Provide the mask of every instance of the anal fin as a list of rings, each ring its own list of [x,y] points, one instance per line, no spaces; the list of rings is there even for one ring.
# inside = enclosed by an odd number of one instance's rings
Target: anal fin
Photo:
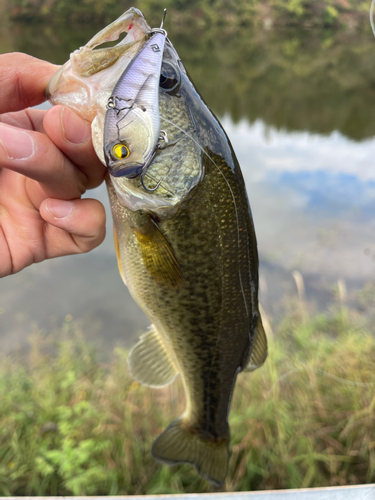
[[[164,347],[162,339],[153,324],[148,331],[142,335],[138,343],[134,346],[130,352],[128,360],[128,364],[132,377],[139,383],[151,387],[157,388],[165,386],[172,382],[178,374],[176,367],[171,357]]]
[[[262,323],[260,315],[259,315],[255,331],[255,336],[248,362],[246,366],[243,371],[253,371],[261,366],[265,361],[267,357],[268,351],[267,344],[267,340],[264,329]]]

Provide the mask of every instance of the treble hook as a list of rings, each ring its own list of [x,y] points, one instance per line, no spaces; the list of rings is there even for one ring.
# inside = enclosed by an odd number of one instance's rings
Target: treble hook
[[[152,28],[150,32],[153,33],[162,33],[166,38],[167,36],[167,32],[163,27],[166,15],[167,9],[164,9],[164,13],[160,28]]]
[[[159,141],[157,144],[157,149],[163,150],[168,146],[169,142],[167,134],[167,132],[163,130],[160,131]],[[160,140],[164,142],[164,144],[161,144]]]
[[[168,139],[167,133],[163,130],[161,130],[160,133],[159,140],[155,148],[155,150],[153,154],[149,163],[143,169],[140,175],[141,183],[143,188],[148,192],[153,192],[157,190],[161,183],[160,179],[157,184],[154,188],[147,188],[144,182],[144,177],[152,162],[158,150],[164,150],[167,146],[169,142]],[[165,144],[161,144],[161,141],[165,142],[163,143]]]
[[[162,21],[160,27],[160,29],[163,29],[164,22],[166,17],[167,10],[165,7],[164,12],[164,13]]]
[[[144,177],[149,167],[146,167],[141,173],[141,183],[144,189],[148,192],[153,192],[157,190],[161,183],[161,180],[158,181],[157,185],[153,188],[148,188],[144,183]]]
[[[115,96],[110,96],[107,103],[107,109],[116,109],[115,98]]]

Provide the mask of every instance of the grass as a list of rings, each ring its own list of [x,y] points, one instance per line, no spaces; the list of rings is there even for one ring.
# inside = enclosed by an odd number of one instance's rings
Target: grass
[[[63,326],[62,340],[35,333],[31,340],[31,352],[26,356],[5,356],[0,364],[0,495],[91,495],[146,494],[214,491],[213,487],[200,479],[193,468],[187,465],[171,468],[154,463],[150,453],[151,443],[169,422],[184,410],[184,397],[180,382],[159,391],[141,387],[130,379],[126,365],[127,351],[115,350],[111,365],[105,366],[96,363],[94,354],[82,339],[71,322]],[[224,489],[230,491],[308,487],[368,483],[375,481],[375,344],[374,331],[361,317],[345,309],[328,315],[309,316],[302,303],[297,305],[277,329],[269,347],[270,355],[264,367],[251,374],[241,374],[236,385],[230,417],[232,448],[229,473]]]

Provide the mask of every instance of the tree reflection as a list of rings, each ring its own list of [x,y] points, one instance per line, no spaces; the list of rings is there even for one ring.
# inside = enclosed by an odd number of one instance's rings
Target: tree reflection
[[[375,42],[371,34],[357,37],[327,32],[288,31],[283,32],[256,30],[245,27],[234,30],[215,27],[204,29],[188,24],[178,27],[172,25],[169,29],[169,34],[196,86],[213,111],[220,115],[229,114],[234,122],[245,118],[251,122],[261,118],[266,124],[291,131],[308,131],[328,135],[335,129],[353,140],[362,140],[375,135],[375,122],[373,115],[375,100]],[[0,50],[18,50],[61,64],[68,58],[70,52],[87,42],[102,26],[87,24],[83,27],[70,24],[22,24],[14,25],[0,42]]]

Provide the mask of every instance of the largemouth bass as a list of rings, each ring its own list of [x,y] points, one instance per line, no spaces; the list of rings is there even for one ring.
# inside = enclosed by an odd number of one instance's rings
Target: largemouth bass
[[[132,375],[139,383],[154,387],[162,387],[170,383],[180,374],[186,394],[186,410],[153,442],[152,453],[155,459],[166,464],[189,463],[195,466],[200,475],[217,486],[222,485],[227,474],[230,436],[228,416],[234,386],[238,372],[254,370],[263,364],[267,355],[267,343],[258,307],[258,254],[253,222],[242,174],[229,140],[219,122],[201,98],[190,79],[175,49],[162,30],[150,30],[140,11],[131,9],[82,48],[75,52],[50,83],[48,90],[51,102],[69,105],[83,116],[93,121],[93,140],[98,155],[109,170],[107,183],[115,229],[115,243],[120,273],[135,300],[150,318],[152,325],[131,351],[128,363]],[[121,44],[108,49],[92,49],[98,44],[119,35],[120,31],[129,32]],[[164,46],[151,66],[147,51],[155,44],[159,47]],[[150,99],[144,100],[145,82]],[[144,80],[137,82],[143,72]]]

